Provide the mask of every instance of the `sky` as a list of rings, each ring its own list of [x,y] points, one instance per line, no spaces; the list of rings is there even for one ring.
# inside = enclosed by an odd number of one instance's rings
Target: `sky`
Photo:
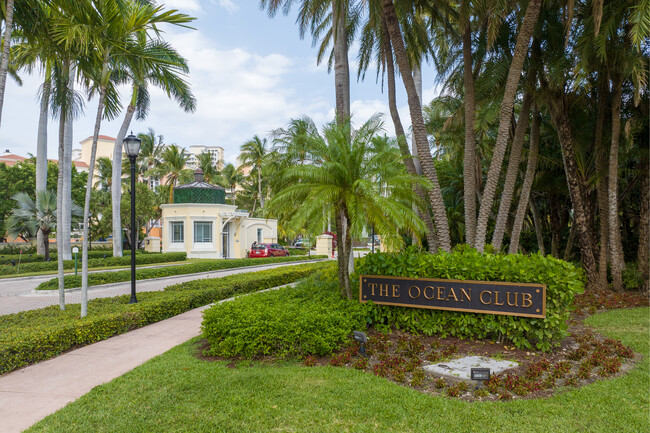
[[[192,24],[195,30],[166,26],[163,38],[188,60],[190,71],[187,79],[197,100],[197,110],[193,113],[185,113],[159,89],[150,87],[152,96],[149,116],[142,121],[133,120],[131,128],[135,134],[147,132],[150,127],[158,135],[163,135],[165,143],[188,147],[192,145],[217,145],[223,147],[226,161],[235,163],[241,145],[255,135],[266,138],[271,130],[287,125],[291,118],[308,115],[320,126],[334,119],[334,75],[328,72],[326,63],[317,65],[317,51],[309,34],[301,41],[295,19],[295,8],[286,16],[279,14],[272,18],[259,8],[259,0],[167,0],[159,2],[169,9],[177,9],[197,19]],[[38,73],[31,75],[21,71],[23,86],[18,86],[12,78],[8,77],[0,128],[0,154],[6,150],[24,156],[35,155],[39,112],[38,91],[43,79]],[[351,90],[351,108],[354,124],[360,125],[377,112],[384,113],[386,135],[395,135],[388,113],[387,96],[380,82],[376,82],[376,70],[369,70],[364,81],[357,81],[357,43],[350,48]],[[73,148],[80,148],[79,142],[92,135],[97,104],[96,98],[86,102],[84,113],[74,124]],[[423,70],[424,101],[429,101],[436,96],[433,68],[425,66]],[[48,130],[48,158],[57,159],[57,120],[50,119]],[[410,126],[403,84],[398,80],[398,102],[403,124]],[[122,122],[122,113],[115,120],[102,122],[100,134],[115,137]],[[128,89],[124,88],[122,102],[127,101]]]

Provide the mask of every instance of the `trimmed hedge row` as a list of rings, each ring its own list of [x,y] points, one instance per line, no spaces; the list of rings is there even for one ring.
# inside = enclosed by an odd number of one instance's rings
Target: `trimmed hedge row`
[[[185,252],[164,253],[152,254],[140,254],[140,251],[136,255],[136,264],[142,265],[182,261],[186,260],[187,256]],[[131,261],[130,255],[122,257],[104,257],[97,255],[97,258],[89,258],[88,263],[89,268],[90,267],[129,266]],[[55,259],[49,262],[39,262],[25,263],[20,265],[20,274],[24,273],[57,270],[59,265]],[[7,275],[15,273],[18,267],[5,265],[0,267],[0,275]],[[64,263],[64,269],[69,270],[74,270],[75,260],[66,260]],[[78,269],[81,269],[81,256],[78,259]],[[102,252],[103,256],[107,253]]]
[[[309,252],[308,249],[304,248],[288,248],[288,249],[290,256],[297,256],[304,255],[308,255]]]
[[[479,338],[507,339],[519,348],[549,351],[566,336],[567,322],[575,294],[583,292],[583,271],[571,264],[549,256],[533,255],[522,255],[482,254],[466,246],[455,248],[453,253],[424,254],[413,251],[397,254],[378,253],[366,256],[358,268],[359,274],[395,276],[415,278],[438,278],[463,280],[538,283],[546,285],[546,319],[486,314],[469,313],[377,305],[370,302],[366,304],[368,322],[380,329],[396,328],[429,335],[453,336],[463,338]]]
[[[136,279],[141,280],[196,273],[266,264],[308,260],[303,256],[299,257],[281,257],[246,259],[238,259],[218,260],[157,268],[136,269]],[[92,273],[88,275],[88,282],[89,286],[99,285],[119,282],[130,281],[131,277],[130,269],[121,271]],[[64,277],[64,288],[70,288],[81,287],[81,275],[68,275]],[[53,278],[37,286],[36,290],[58,290],[58,278]],[[325,258],[325,256],[312,256],[312,259]]]
[[[195,308],[240,294],[253,292],[294,282],[335,264],[330,262],[308,264],[235,275],[219,278],[197,280],[168,288],[160,292],[145,292],[138,294],[138,304],[129,304],[130,295],[90,300],[88,308],[88,317],[80,319],[79,304],[67,305],[65,312],[54,306],[0,317],[0,366],[0,375],[21,367],[48,359],[75,347],[94,343],[131,330],[172,317]]]
[[[304,357],[310,355],[328,355],[347,342],[352,331],[365,328],[365,317],[363,305],[341,298],[335,272],[331,274],[335,277],[327,280],[314,276],[302,281],[295,288],[283,288],[236,299],[230,302],[215,305],[204,312],[202,327],[203,337],[209,342],[210,348],[204,353],[217,356],[251,358],[265,356],[290,357]]]
[[[44,256],[40,255],[23,253],[22,255],[16,254],[2,254],[0,251],[0,265],[11,265],[12,259],[17,265],[20,259],[21,264],[21,268],[23,263],[44,262]],[[92,251],[88,251],[88,255],[89,259],[102,258],[108,258],[112,257],[112,250],[97,250],[93,249]],[[50,255],[50,262],[57,262],[57,253],[53,251]],[[156,253],[149,253],[143,250],[139,250],[137,254],[158,254]],[[122,252],[124,256],[130,255],[129,249]],[[78,257],[81,257],[80,252]]]

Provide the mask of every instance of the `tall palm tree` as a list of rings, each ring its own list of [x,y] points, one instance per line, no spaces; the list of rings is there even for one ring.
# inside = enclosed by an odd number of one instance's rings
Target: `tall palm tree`
[[[112,163],[109,157],[101,157],[97,159],[97,173],[95,177],[97,179],[93,186],[95,189],[99,189],[105,191],[110,191],[112,187]]]
[[[263,210],[265,201],[262,192],[262,172],[268,153],[266,138],[261,139],[257,134],[254,137],[243,144],[240,149],[241,150],[239,158],[241,164],[240,168],[247,166],[251,168],[251,173],[257,173],[258,197],[260,202],[260,206]]]
[[[7,0],[5,7],[4,27],[2,56],[0,58],[0,121],[1,121],[5,90],[6,84],[6,80],[9,62],[9,57],[12,35],[14,11],[14,0]]]
[[[166,183],[170,188],[168,203],[173,203],[173,198],[174,188],[177,184],[180,178],[189,170],[185,168],[189,155],[185,149],[173,144],[163,150],[161,157],[162,165],[154,172],[161,178],[166,177]]]
[[[221,171],[221,185],[226,188],[230,188],[231,193],[232,205],[236,205],[236,189],[237,185],[243,183],[244,177],[240,167],[236,167],[231,163],[227,163]]]
[[[143,56],[129,56],[124,59],[123,68],[118,76],[118,82],[131,86],[131,96],[125,111],[124,118],[116,137],[113,153],[113,183],[118,184],[122,171],[122,144],[134,115],[139,121],[147,117],[150,107],[149,84],[164,90],[167,95],[177,101],[182,110],[192,113],[196,108],[196,100],[185,77],[189,70],[186,59],[165,41],[159,38],[159,30],[154,26],[138,33],[130,43],[137,45],[141,51],[147,54]],[[114,189],[112,193],[113,256],[122,257],[121,228],[120,214],[121,190]],[[157,18],[155,23],[164,22],[184,27],[195,18],[174,11],[162,12],[162,5],[154,9]]]
[[[340,286],[344,296],[351,297],[348,262],[352,251],[352,229],[367,223],[373,225],[378,233],[390,239],[401,230],[422,232],[426,228],[411,207],[412,201],[416,199],[411,184],[419,181],[401,169],[400,159],[393,148],[377,145],[373,141],[383,124],[378,117],[373,117],[354,132],[348,124],[341,126],[335,121],[326,126],[322,136],[316,133],[310,137],[310,147],[321,163],[317,164],[294,166],[285,171],[287,187],[275,194],[269,209],[290,215],[290,225],[303,228],[308,221],[320,220],[331,210],[335,215],[338,238],[338,272]],[[379,178],[384,190],[391,193],[382,195],[378,180]]]
[[[215,166],[212,161],[212,153],[205,151],[197,155],[198,168],[202,170],[205,182],[212,183],[216,181],[220,175],[219,172]]]
[[[141,166],[141,176],[147,177],[155,167],[160,164],[162,153],[165,147],[163,135],[156,135],[153,129],[149,128],[147,133],[139,133],[138,137],[141,141],[141,145],[140,152],[138,156]]]
[[[436,172],[431,155],[429,143],[422,113],[422,109],[413,78],[412,72],[399,23],[392,0],[382,0],[382,9],[386,22],[387,31],[391,42],[407,94],[409,110],[412,123],[413,134],[424,176],[431,182],[433,187],[429,191],[429,200],[432,208],[438,241],[438,246],[445,251],[451,251],[451,241],[448,222],[445,207]]]
[[[488,217],[493,203],[510,133],[511,120],[513,107],[521,73],[528,51],[531,38],[537,22],[541,7],[542,0],[530,0],[526,8],[526,12],[519,30],[513,55],[508,74],[499,117],[499,128],[492,158],[482,198],[477,221],[476,236],[474,244],[478,251],[483,251],[487,232]]]

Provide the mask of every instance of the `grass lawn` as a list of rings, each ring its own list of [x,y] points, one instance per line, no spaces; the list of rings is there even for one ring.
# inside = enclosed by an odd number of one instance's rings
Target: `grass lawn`
[[[547,432],[641,432],[650,430],[649,413],[649,322],[650,308],[638,308],[612,311],[590,317],[586,323],[607,336],[618,339],[643,354],[643,358],[632,372],[619,378],[604,380],[582,388],[559,390],[553,398],[534,400],[515,400],[507,402],[466,402],[450,398],[425,395],[377,377],[351,369],[330,367],[305,367],[295,361],[271,365],[259,363],[229,369],[225,362],[205,362],[192,356],[197,343],[193,341],[177,347],[119,378],[96,389],[32,427],[29,432],[268,432]]]

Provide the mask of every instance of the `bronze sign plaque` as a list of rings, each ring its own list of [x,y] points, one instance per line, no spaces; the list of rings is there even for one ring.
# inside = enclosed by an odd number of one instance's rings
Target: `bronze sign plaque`
[[[468,281],[445,279],[416,279],[400,277],[360,275],[360,302],[372,301],[377,304],[408,307],[518,316],[527,317],[544,318],[546,314],[546,286],[539,284],[477,281]]]

